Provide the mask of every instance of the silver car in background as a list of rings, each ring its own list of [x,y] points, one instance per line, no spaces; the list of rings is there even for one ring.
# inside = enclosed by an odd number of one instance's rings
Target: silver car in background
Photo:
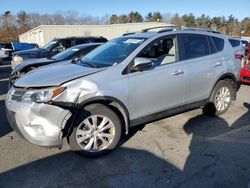
[[[11,125],[17,132],[31,143],[43,146],[54,146],[61,147],[63,139],[66,136],[71,149],[85,156],[92,157],[101,156],[114,149],[118,144],[122,134],[129,132],[130,127],[160,119],[184,111],[204,107],[204,112],[213,115],[221,115],[227,111],[232,101],[236,99],[236,94],[239,87],[239,75],[241,67],[238,59],[234,58],[234,51],[226,36],[203,30],[183,29],[177,30],[168,28],[155,32],[144,31],[140,33],[128,34],[108,42],[92,51],[80,60],[80,64],[66,64],[55,66],[49,66],[35,70],[17,80],[8,92],[6,100],[7,116]]]

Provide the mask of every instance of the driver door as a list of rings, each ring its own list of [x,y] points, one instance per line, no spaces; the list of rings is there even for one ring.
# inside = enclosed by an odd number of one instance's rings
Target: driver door
[[[153,62],[154,66],[147,70],[134,72],[128,74],[129,100],[129,106],[131,118],[133,120],[144,117],[161,112],[162,112],[174,107],[180,106],[184,103],[185,83],[185,77],[186,67],[185,63],[179,61],[178,47],[177,38],[176,36],[166,36],[168,37],[161,38],[154,41],[138,54],[137,57],[149,58]],[[133,67],[133,61],[132,64]]]

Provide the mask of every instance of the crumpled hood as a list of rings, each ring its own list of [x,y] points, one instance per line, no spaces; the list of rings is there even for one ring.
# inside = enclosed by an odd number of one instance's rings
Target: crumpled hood
[[[23,87],[27,88],[34,87],[42,87],[57,86],[61,85],[61,84],[74,79],[92,74],[107,69],[105,68],[92,68],[79,65],[70,63],[66,63],[70,61],[65,61],[65,63],[60,63],[55,66],[54,64],[50,65],[40,68],[34,70],[20,78],[14,83],[14,86],[19,87]]]
[[[29,68],[30,67],[36,67],[50,64],[54,62],[55,60],[50,59],[46,58],[40,58],[38,59],[30,59],[25,61],[18,65],[17,64],[16,71],[18,72],[22,72],[24,70]]]
[[[21,51],[16,52],[12,54],[13,56],[18,55],[24,58],[24,59],[35,58],[42,58],[47,56],[48,52],[47,50],[39,48],[35,48],[33,49]]]

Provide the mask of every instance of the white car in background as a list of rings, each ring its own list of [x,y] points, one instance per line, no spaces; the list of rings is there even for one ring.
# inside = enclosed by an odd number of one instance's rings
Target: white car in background
[[[9,49],[3,48],[2,49],[0,44],[0,46],[0,64],[1,64],[3,59],[5,59],[9,57],[10,53],[11,50]]]

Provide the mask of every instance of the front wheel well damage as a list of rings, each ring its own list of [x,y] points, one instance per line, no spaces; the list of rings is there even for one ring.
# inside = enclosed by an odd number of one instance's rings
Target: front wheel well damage
[[[79,104],[78,103],[78,107],[74,109],[72,109],[72,114],[73,114],[67,123],[65,127],[62,131],[63,133],[63,137],[66,137],[70,135],[73,129],[75,121],[77,118],[79,111],[84,110],[85,107],[94,104],[102,104],[108,107],[114,111],[118,116],[122,124],[122,131],[127,134],[129,130],[129,116],[127,108],[119,101],[118,102],[114,100],[105,98],[101,98],[103,99],[96,99],[90,100],[86,102]]]

